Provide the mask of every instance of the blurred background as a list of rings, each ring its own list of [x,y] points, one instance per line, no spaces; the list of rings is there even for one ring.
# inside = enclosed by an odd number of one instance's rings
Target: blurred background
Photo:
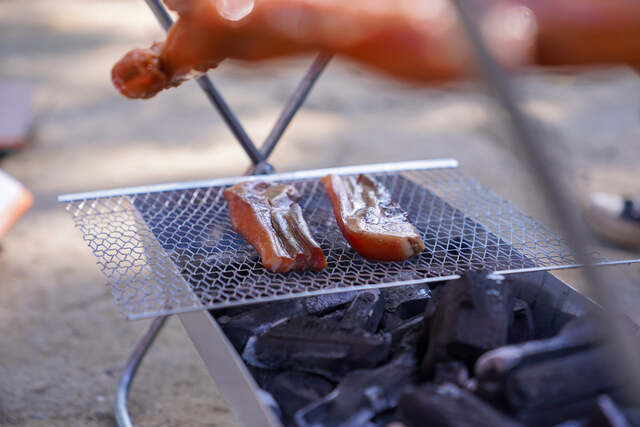
[[[110,66],[131,48],[144,46],[164,36],[143,0],[0,0],[0,82],[27,83],[33,88],[34,129],[26,145],[1,157],[0,169],[18,179],[36,197],[33,206],[0,241],[0,424],[32,426],[114,426],[111,407],[118,378],[129,353],[148,325],[148,321],[127,322],[118,311],[91,254],[56,196],[63,193],[244,174],[250,162],[193,81],[147,101],[130,101],[117,94],[110,82]],[[528,177],[492,99],[474,82],[423,89],[391,81],[336,58],[329,66],[273,154],[272,164],[280,171],[342,165],[446,157],[458,158],[463,171],[547,225],[554,226],[536,184]],[[557,165],[579,197],[593,190],[640,192],[640,78],[628,68],[532,71],[517,78],[526,110],[538,122],[539,136],[556,155]],[[137,425],[235,425],[225,404],[177,319],[171,319],[141,368],[133,387],[129,409]],[[262,141],[312,59],[308,57],[272,62],[254,68],[227,62],[210,74],[255,141]],[[630,316],[640,321],[640,267],[623,267],[611,270],[611,287]],[[605,257],[639,257],[603,244],[598,249]],[[562,272],[561,277],[580,290],[580,277],[574,272]]]

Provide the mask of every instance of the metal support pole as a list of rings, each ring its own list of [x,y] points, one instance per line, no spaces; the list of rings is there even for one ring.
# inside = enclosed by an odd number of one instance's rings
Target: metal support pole
[[[240,123],[220,93],[215,87],[212,81],[206,74],[197,79],[197,83],[204,92],[211,103],[217,110],[220,115],[249,157],[253,165],[257,165],[266,161],[266,157],[257,148]],[[168,31],[174,21],[159,0],[145,0],[148,5],[165,31]]]
[[[162,316],[154,319],[149,329],[137,345],[128,360],[118,386],[115,398],[114,407],[114,413],[116,421],[119,427],[134,427],[128,412],[128,396],[130,388],[140,363],[151,346],[168,318],[168,316]]]

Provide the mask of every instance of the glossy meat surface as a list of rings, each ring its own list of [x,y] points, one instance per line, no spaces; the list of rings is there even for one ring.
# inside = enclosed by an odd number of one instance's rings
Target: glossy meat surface
[[[124,56],[112,69],[112,82],[122,94],[131,98],[146,98],[215,67],[226,58],[252,61],[319,50],[335,52],[377,70],[396,77],[422,83],[445,80],[468,75],[473,66],[473,58],[455,12],[447,0],[166,0],[166,4],[181,16],[169,31],[166,42],[154,44],[150,49],[137,49]],[[505,66],[518,66],[535,63],[556,65],[613,62],[640,63],[640,2],[633,0],[475,0],[478,23],[492,52]]]
[[[329,175],[321,179],[331,201],[336,219],[343,234],[349,243],[359,254],[368,259],[384,261],[402,261],[420,253],[425,247],[418,230],[408,221],[406,213],[397,204],[392,201],[388,190],[373,178],[367,175],[351,176],[343,176]]]
[[[314,239],[298,203],[300,196],[293,186],[285,184],[269,183],[261,181],[249,181],[234,185],[223,192],[228,203],[232,225],[235,231],[241,234],[257,251],[265,268],[274,272],[284,273],[289,271],[320,270],[326,267],[326,260],[322,250]]]

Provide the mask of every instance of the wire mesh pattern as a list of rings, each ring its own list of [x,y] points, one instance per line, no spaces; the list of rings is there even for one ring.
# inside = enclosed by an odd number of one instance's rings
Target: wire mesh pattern
[[[307,178],[290,181],[302,195],[300,203],[313,234],[327,256],[328,267],[320,272],[275,274],[264,269],[256,252],[231,227],[227,205],[223,195],[224,186],[217,186],[104,197],[69,202],[67,208],[93,252],[110,285],[117,304],[126,316],[133,319],[205,308],[213,308],[364,287],[387,286],[428,281],[472,270],[499,271],[575,264],[573,255],[558,236],[505,201],[452,168],[440,169],[372,173],[388,188],[395,199],[408,213],[410,220],[423,234],[426,249],[418,256],[403,262],[382,263],[366,260],[353,251],[339,231],[330,203],[318,178]]]

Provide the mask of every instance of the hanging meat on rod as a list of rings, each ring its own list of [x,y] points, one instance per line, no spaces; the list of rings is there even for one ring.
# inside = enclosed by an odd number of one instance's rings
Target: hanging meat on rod
[[[261,181],[249,181],[237,184],[225,190],[224,195],[228,203],[232,226],[235,231],[239,233],[253,246],[260,256],[264,267],[271,271],[281,273],[311,269],[318,271],[326,267],[327,263],[324,254],[312,235],[298,203],[300,195],[292,185],[272,183]]]
[[[157,42],[147,49],[135,49],[125,55],[112,69],[112,82],[122,94],[130,98],[150,98],[160,91],[202,74],[227,58],[253,61],[320,50],[334,52],[398,78],[424,83],[467,76],[472,67],[473,57],[450,0],[164,0],[168,7],[178,13],[179,19],[171,28],[164,42]],[[476,0],[478,22],[490,49],[502,64],[511,67],[535,63],[546,65],[625,62],[636,66],[640,62],[640,2],[617,0]]]
[[[424,250],[425,246],[418,231],[407,219],[407,214],[397,204],[392,201],[388,190],[371,176],[361,174],[357,177],[329,175],[321,180],[332,203],[335,216],[342,233],[354,250],[367,259],[383,261],[402,261],[416,255]]]

